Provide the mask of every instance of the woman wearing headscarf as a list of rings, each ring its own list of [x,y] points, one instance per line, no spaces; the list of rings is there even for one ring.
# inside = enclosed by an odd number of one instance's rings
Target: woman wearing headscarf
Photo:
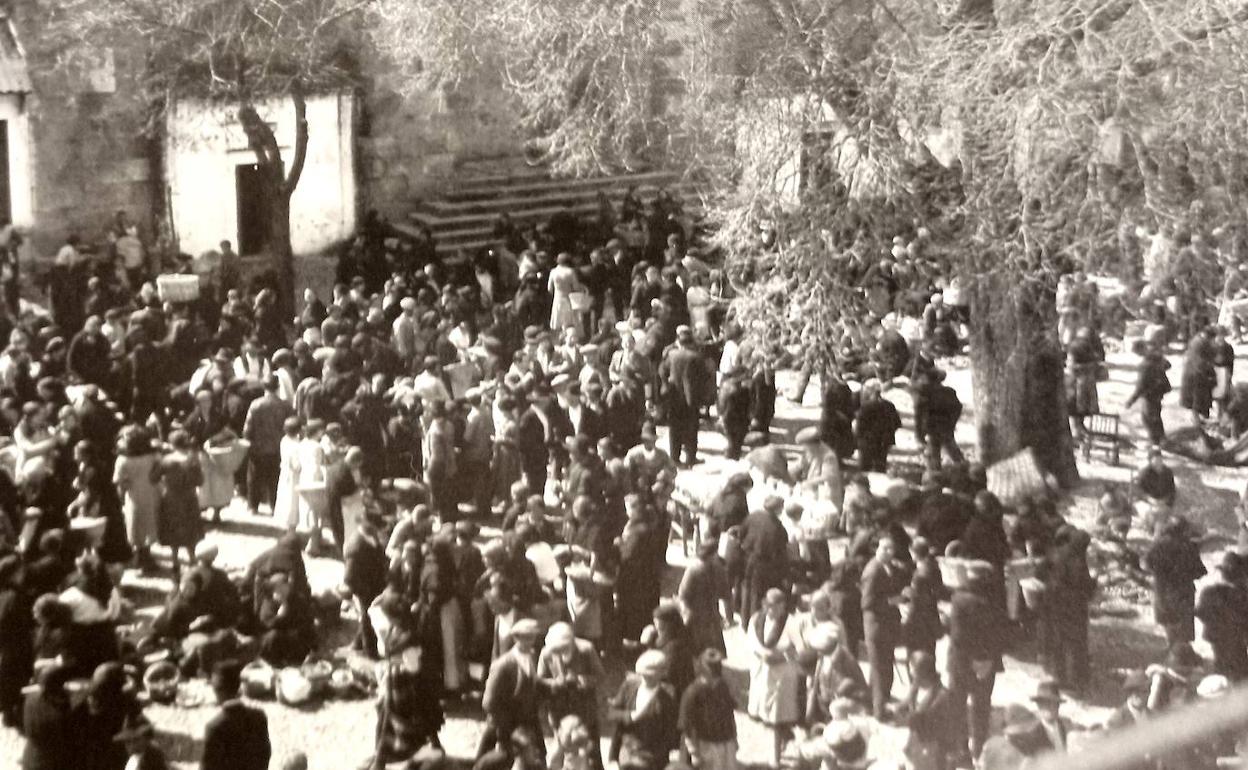
[[[781,589],[774,588],[767,591],[762,606],[749,621],[746,631],[748,648],[753,660],[750,671],[748,712],[751,717],[774,732],[772,767],[779,768],[784,745],[793,738],[792,731],[802,718],[801,697],[803,674],[797,658],[800,642],[797,636],[797,623],[792,621],[787,598]]]
[[[185,431],[177,430],[170,435],[171,451],[161,458],[154,468],[154,478],[161,482],[161,502],[158,524],[160,542],[171,549],[172,566],[176,580],[180,582],[181,570],[178,555],[178,549],[186,549],[189,562],[193,561],[193,548],[203,538],[204,530],[199,507],[198,488],[203,482],[203,475],[198,456],[193,450],[190,437]]]

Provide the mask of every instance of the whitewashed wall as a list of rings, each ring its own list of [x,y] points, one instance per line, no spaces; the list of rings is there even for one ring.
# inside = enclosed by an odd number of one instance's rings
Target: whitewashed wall
[[[34,186],[32,174],[33,151],[28,116],[24,108],[25,96],[18,94],[0,94],[0,120],[8,121],[8,141],[11,206],[13,223],[17,228],[25,230],[34,226]]]
[[[194,255],[214,248],[225,238],[237,244],[237,215],[236,166],[256,162],[232,107],[184,100],[171,111],[168,121],[166,156],[174,222],[181,250]],[[355,228],[356,192],[353,134],[353,100],[348,94],[308,97],[309,143],[306,164],[292,199],[291,224],[293,249],[297,255],[315,253],[350,235]],[[275,133],[288,169],[293,158],[295,127],[294,103],[287,99],[270,101],[257,107],[263,119],[275,127]]]

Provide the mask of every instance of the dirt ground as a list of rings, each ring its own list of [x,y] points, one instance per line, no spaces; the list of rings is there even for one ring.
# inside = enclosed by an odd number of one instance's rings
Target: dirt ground
[[[372,699],[328,703],[305,710],[265,702],[274,748],[274,766],[297,750],[308,754],[311,770],[341,770],[360,767],[371,756],[376,712]],[[1151,622],[1151,611],[1144,605],[1130,617],[1097,618],[1092,625],[1093,678],[1084,700],[1069,700],[1063,712],[1079,725],[1096,726],[1120,700],[1119,682],[1122,670],[1158,661],[1164,643]],[[1233,537],[1235,521],[1231,510],[1247,476],[1240,471],[1200,466],[1177,458],[1169,458],[1179,479],[1181,506],[1212,533]],[[148,711],[176,768],[197,767],[203,727],[216,709],[205,686],[194,683],[183,688],[178,707],[151,706]],[[241,569],[272,540],[278,531],[268,519],[248,517],[237,499],[220,526],[207,537],[220,545],[220,560],[227,569]],[[1079,466],[1085,481],[1069,497],[1070,516],[1077,524],[1090,524],[1103,481],[1126,482],[1132,468],[1143,462],[1138,452],[1127,452],[1118,467],[1107,466],[1103,452]],[[481,728],[475,707],[453,708],[441,736],[451,759],[470,762]],[[999,709],[1012,702],[1027,702],[1041,676],[1038,665],[1011,657],[997,683],[994,701]],[[1110,353],[1110,379],[1100,390],[1103,411],[1120,413],[1134,381],[1134,362],[1130,356]],[[778,402],[776,427],[791,436],[796,428],[817,419],[818,382],[810,384],[804,404],[794,404],[782,396]],[[123,585],[149,616],[173,587],[168,577],[142,579],[130,572]],[[742,761],[751,765],[764,763],[770,752],[771,736],[738,712]],[[730,472],[734,465],[722,457],[723,440],[717,433],[702,433],[705,463],[688,473],[714,478]],[[740,629],[728,633],[729,651],[728,668],[743,707],[748,664]],[[309,573],[315,592],[334,588],[342,579],[342,563],[320,558],[309,561]],[[896,452],[900,455],[916,453],[911,427],[911,402],[904,388],[893,388],[885,394],[896,403],[906,423]],[[882,770],[898,766],[901,734],[884,727],[873,746]],[[0,770],[18,768],[22,740],[13,730],[0,730]],[[958,389],[970,412],[970,378],[963,361],[946,361],[950,383]],[[680,542],[673,540],[669,549],[669,584],[672,588],[686,560]],[[1145,444],[1137,414],[1124,415],[1124,428],[1139,448]],[[1167,426],[1174,429],[1190,422],[1176,405],[1167,405]],[[972,414],[966,414],[959,438],[965,447],[973,444]],[[788,392],[793,375],[782,371],[778,382],[781,394]],[[1169,401],[1177,401],[1179,362],[1176,356],[1170,378],[1177,388]],[[1214,538],[1206,555],[1209,559],[1223,546]],[[898,682],[894,695],[904,697],[905,682]],[[323,274],[312,281],[320,287],[326,279]],[[611,678],[618,683],[619,670]]]

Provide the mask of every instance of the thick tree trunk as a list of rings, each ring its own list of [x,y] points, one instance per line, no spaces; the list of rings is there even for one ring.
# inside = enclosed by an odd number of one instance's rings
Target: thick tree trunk
[[[1063,368],[1064,358],[1056,335],[1056,315],[1053,296],[1046,288],[997,276],[980,278],[972,293],[971,361],[977,433],[981,459],[987,464],[1008,458],[1024,448],[1030,448],[1043,469],[1053,475],[1063,487],[1071,487],[1079,480],[1067,415]]]
[[[252,104],[246,102],[240,109],[238,115],[260,169],[269,202],[268,240],[271,260],[279,280],[278,302],[282,318],[291,318],[294,313],[296,288],[294,262],[290,220],[292,195],[297,186],[305,164],[309,137],[306,113],[306,99],[301,86],[297,82],[292,85],[291,96],[295,110],[296,127],[294,152],[290,170],[286,171],[280,148],[271,128],[260,116]]]

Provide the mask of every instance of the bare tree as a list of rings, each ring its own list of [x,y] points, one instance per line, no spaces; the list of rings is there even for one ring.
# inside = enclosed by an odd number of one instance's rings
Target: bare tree
[[[290,233],[290,200],[303,171],[308,149],[307,95],[350,87],[357,81],[356,52],[359,22],[371,0],[114,0],[102,3],[91,0],[53,0],[48,9],[50,19],[46,34],[38,44],[53,52],[66,67],[75,67],[80,56],[92,54],[92,46],[142,45],[146,61],[138,85],[150,110],[149,131],[161,132],[167,110],[180,99],[198,99],[232,105],[254,155],[271,203],[268,225],[271,255],[284,288],[281,300],[288,308],[293,303],[294,269]],[[256,107],[268,98],[290,98],[296,115],[296,135],[291,157],[284,157],[270,125],[263,119]]]
[[[944,5],[918,0],[711,0],[607,2],[603,0],[472,0],[451,10],[432,0],[380,0],[380,12],[403,34],[383,37],[380,45],[427,82],[451,80],[475,67],[502,69],[532,137],[562,172],[581,173],[627,166],[635,156],[696,172],[705,183],[729,266],[744,293],[734,310],[760,344],[799,345],[827,363],[835,359],[842,320],[863,311],[860,296],[849,283],[851,256],[871,262],[886,256],[896,234],[918,242],[918,254],[964,282],[972,299],[972,364],[981,457],[990,462],[1028,446],[1065,483],[1077,478],[1067,420],[1054,302],[1055,277],[1070,266],[1116,258],[1116,234],[1126,218],[1147,226],[1176,222],[1205,229],[1208,239],[1227,249],[1244,224],[1244,152],[1248,104],[1243,75],[1248,47],[1248,4],[1240,0],[1146,3],[1135,0],[965,0]],[[651,108],[658,60],[680,75],[684,95]],[[761,249],[757,231],[762,221],[774,222],[781,235],[775,248]]]

